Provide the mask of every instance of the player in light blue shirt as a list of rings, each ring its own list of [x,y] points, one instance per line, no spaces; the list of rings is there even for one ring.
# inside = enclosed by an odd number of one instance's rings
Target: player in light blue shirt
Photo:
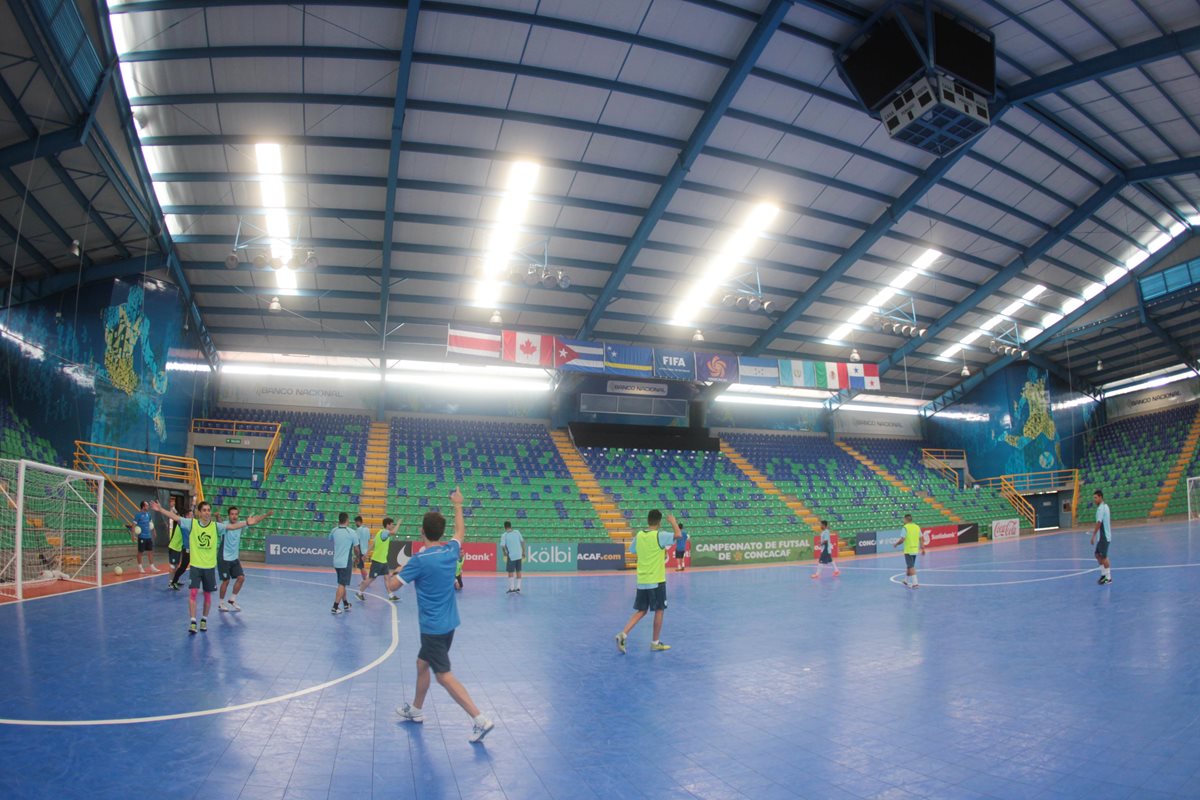
[[[501,548],[506,558],[506,568],[509,584],[507,594],[519,594],[521,590],[522,565],[524,552],[524,540],[520,531],[513,528],[511,522],[505,520],[504,529],[500,541]]]
[[[453,538],[448,542],[444,540],[446,521],[441,513],[432,510],[424,515],[421,528],[423,548],[412,557],[399,573],[401,584],[414,583],[417,599],[421,646],[417,656],[417,679],[414,700],[395,709],[404,721],[423,723],[423,706],[430,684],[430,671],[450,695],[472,718],[474,724],[469,742],[479,742],[494,726],[492,720],[482,714],[463,685],[452,673],[449,654],[455,631],[460,623],[454,587],[456,568],[465,540],[465,524],[462,493],[456,488],[450,497],[455,513]]]
[[[337,578],[337,587],[331,613],[336,614],[351,611],[351,605],[345,596],[349,585],[352,572],[352,556],[359,543],[358,532],[348,526],[349,514],[343,511],[339,515],[338,526],[330,532],[329,537],[334,546],[333,565]]]
[[[821,529],[819,535],[819,545],[820,551],[817,564],[816,571],[809,576],[814,579],[819,579],[823,570],[824,565],[828,564],[832,565],[834,578],[840,576],[840,571],[833,556],[831,533],[828,520],[821,520]]]
[[[237,506],[230,506],[227,510],[228,521],[221,535],[221,545],[218,555],[218,574],[221,581],[219,589],[219,610],[223,612],[228,611],[238,612],[242,610],[237,600],[245,580],[244,570],[240,562],[240,541],[244,532],[248,530],[250,526],[271,516],[274,511],[269,511],[263,514],[249,517],[245,528],[232,527],[239,521],[240,512]],[[227,605],[225,598],[231,578],[235,581],[230,599]]]
[[[362,515],[355,516],[356,532],[358,537],[357,550],[354,555],[355,561],[355,567],[359,570],[361,579],[360,586],[361,593],[362,582],[368,581],[368,566],[366,558],[370,548],[371,532],[369,527],[363,524]]]
[[[1101,585],[1112,583],[1110,562],[1108,556],[1108,551],[1112,536],[1111,518],[1110,509],[1104,498],[1102,490],[1095,490],[1094,495],[1094,501],[1097,507],[1096,514],[1096,524],[1091,537],[1091,543],[1095,545],[1094,555],[1100,567],[1101,576],[1097,582]]]
[[[154,565],[153,546],[153,535],[152,520],[150,512],[150,505],[148,501],[142,501],[138,511],[133,517],[133,523],[129,527],[132,537],[137,545],[137,552],[136,557],[139,572],[145,572],[142,562],[142,555],[146,552],[150,570],[158,573],[158,568]],[[135,527],[137,532],[134,534]]]

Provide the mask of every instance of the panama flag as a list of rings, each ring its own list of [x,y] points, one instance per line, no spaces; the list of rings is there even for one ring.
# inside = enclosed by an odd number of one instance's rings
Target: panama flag
[[[447,353],[474,356],[486,358],[499,358],[501,354],[501,335],[499,331],[474,329],[460,329],[448,328]]]
[[[560,370],[596,373],[604,373],[603,347],[602,343],[560,338],[556,338],[554,344],[554,366]]]
[[[502,360],[516,363],[547,367],[552,367],[554,362],[554,337],[549,335],[506,330],[502,334]]]
[[[863,364],[865,388],[867,390],[879,391],[881,388],[879,372],[879,366],[876,364]]]
[[[847,371],[849,382],[849,388],[862,390],[865,389],[865,376],[864,365],[860,363],[849,363]]]

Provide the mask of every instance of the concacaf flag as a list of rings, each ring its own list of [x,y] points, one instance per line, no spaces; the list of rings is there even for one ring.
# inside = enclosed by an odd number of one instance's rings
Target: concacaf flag
[[[502,333],[502,359],[510,362],[552,368],[554,360],[555,336],[505,330]]]
[[[499,358],[501,354],[501,333],[495,330],[477,329],[460,329],[448,328],[447,353],[473,356],[485,358]]]

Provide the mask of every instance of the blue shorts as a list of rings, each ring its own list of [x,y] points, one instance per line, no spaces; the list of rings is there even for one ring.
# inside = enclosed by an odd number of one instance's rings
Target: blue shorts
[[[635,597],[634,610],[643,612],[664,610],[667,608],[666,583],[661,581],[656,587],[644,589],[638,587]]]
[[[1095,548],[1095,556],[1102,558],[1107,558],[1110,540],[1101,535],[1098,538]]]
[[[905,554],[905,558],[906,568],[911,569],[915,568],[917,558],[917,554]]]

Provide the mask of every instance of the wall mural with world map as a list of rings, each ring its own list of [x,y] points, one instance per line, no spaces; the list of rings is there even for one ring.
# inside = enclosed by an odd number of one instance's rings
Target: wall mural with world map
[[[1074,468],[1082,455],[1088,430],[1099,406],[1045,370],[1026,364],[1017,364],[992,376],[969,393],[965,399],[927,420],[927,436],[938,447],[967,449],[970,472],[975,479],[998,475]]]
[[[6,385],[3,401],[53,444],[61,460],[68,460],[77,439],[142,450],[183,453],[190,419],[204,414],[208,374],[167,370],[167,361],[201,361],[182,325],[182,306],[177,288],[148,278],[92,284],[39,302],[0,310],[0,360]]]

